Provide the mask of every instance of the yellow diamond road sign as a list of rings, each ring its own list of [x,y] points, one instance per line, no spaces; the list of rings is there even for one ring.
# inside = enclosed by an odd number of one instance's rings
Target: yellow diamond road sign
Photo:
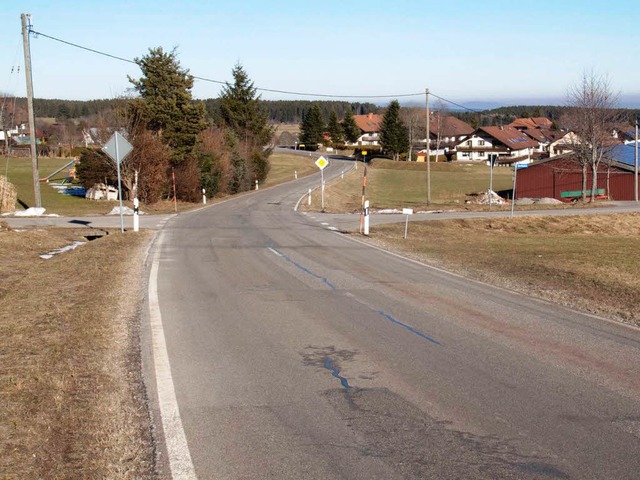
[[[315,163],[317,167],[323,170],[329,163],[323,156],[319,157]]]

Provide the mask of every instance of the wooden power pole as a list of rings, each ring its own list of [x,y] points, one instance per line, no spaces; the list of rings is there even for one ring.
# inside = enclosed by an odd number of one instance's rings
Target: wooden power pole
[[[36,139],[36,132],[33,101],[33,89],[31,67],[31,62],[29,38],[29,27],[26,14],[21,14],[23,42],[25,63],[25,68],[27,92],[28,116],[30,132],[30,144],[32,163],[33,184],[35,200],[35,206],[39,208],[42,207],[38,167]]]

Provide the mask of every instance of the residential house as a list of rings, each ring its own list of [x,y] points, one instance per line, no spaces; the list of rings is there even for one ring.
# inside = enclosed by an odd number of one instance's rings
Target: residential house
[[[360,129],[361,133],[355,144],[358,145],[379,145],[380,133],[382,127],[383,115],[370,113],[365,115],[354,115],[353,117],[357,126]]]
[[[553,124],[551,120],[545,117],[531,117],[529,118],[519,118],[515,120],[507,126],[509,126],[520,130],[527,129],[551,129]]]
[[[442,116],[438,111],[430,116],[429,131],[429,143],[430,149],[433,153],[444,154],[453,149],[461,142],[473,134],[475,130],[472,126],[461,120],[453,116]]]
[[[491,157],[495,156],[495,163],[509,165],[515,163],[528,163],[533,160],[534,152],[540,147],[538,142],[516,128],[508,126],[489,126],[478,128],[471,137],[459,143],[456,147],[455,161],[478,161],[489,162]]]
[[[576,134],[570,131],[554,131],[553,136],[547,148],[548,150],[549,157],[554,157],[572,152],[574,147],[578,140]]]

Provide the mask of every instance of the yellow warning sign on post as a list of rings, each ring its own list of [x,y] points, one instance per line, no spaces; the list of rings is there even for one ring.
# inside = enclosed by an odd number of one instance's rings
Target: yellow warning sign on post
[[[321,170],[322,170],[330,163],[322,156],[320,157],[319,157],[315,163],[317,167]]]

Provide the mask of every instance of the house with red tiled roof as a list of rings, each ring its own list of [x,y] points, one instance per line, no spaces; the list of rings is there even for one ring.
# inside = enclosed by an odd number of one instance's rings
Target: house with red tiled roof
[[[370,113],[365,115],[354,115],[353,117],[357,126],[361,130],[361,135],[355,143],[357,145],[379,145],[380,133],[382,127],[383,115]]]
[[[443,116],[438,111],[430,116],[429,128],[430,148],[451,148],[474,133],[475,129],[470,125],[463,121],[451,115]]]
[[[545,117],[531,117],[529,118],[519,118],[513,121],[509,126],[519,129],[551,129],[553,122],[549,119]]]
[[[488,126],[478,128],[471,137],[459,143],[456,147],[455,159],[459,161],[478,161],[489,162],[491,158],[495,156],[495,162],[499,164],[528,163],[533,160],[534,154],[539,146],[538,142],[516,128],[509,126]]]

